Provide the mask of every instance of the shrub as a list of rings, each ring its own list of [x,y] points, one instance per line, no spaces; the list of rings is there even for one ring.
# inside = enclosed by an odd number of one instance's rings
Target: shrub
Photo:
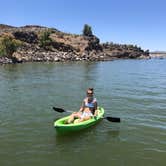
[[[4,34],[0,39],[0,56],[6,56],[10,58],[11,58],[13,53],[17,50],[18,47],[22,45],[22,42],[18,40],[14,39],[14,37],[12,35],[8,34]]]
[[[52,39],[50,37],[51,31],[50,30],[46,30],[42,32],[41,33],[39,37],[39,46],[45,48],[46,50],[51,43],[52,43]]]

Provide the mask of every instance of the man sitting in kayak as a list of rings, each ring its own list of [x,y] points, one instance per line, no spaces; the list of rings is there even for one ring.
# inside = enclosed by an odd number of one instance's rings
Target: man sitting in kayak
[[[84,99],[81,107],[79,111],[77,112],[72,113],[67,121],[67,123],[73,123],[71,122],[77,123],[87,120],[91,119],[91,118],[96,116],[97,114],[97,102],[96,98],[93,97],[93,88],[88,88],[86,92],[87,93],[87,97]]]

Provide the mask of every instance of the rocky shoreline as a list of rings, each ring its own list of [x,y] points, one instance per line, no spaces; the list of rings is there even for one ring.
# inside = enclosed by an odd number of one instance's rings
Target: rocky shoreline
[[[11,36],[12,41],[16,41],[21,43],[21,45],[9,55],[0,55],[0,64],[18,63],[29,62],[55,62],[78,61],[107,61],[117,59],[128,59],[126,58],[135,59],[148,59],[150,58],[148,49],[146,52],[139,47],[131,45],[123,45],[111,43],[100,43],[100,41],[97,37],[93,35],[89,36],[70,34],[64,33],[54,28],[50,28],[38,26],[30,26],[30,25],[22,27],[14,27],[0,24],[0,40],[4,40],[6,36]],[[49,32],[48,36],[43,36],[46,37],[41,39],[42,34],[46,34]],[[42,44],[41,45],[41,41],[46,43]]]

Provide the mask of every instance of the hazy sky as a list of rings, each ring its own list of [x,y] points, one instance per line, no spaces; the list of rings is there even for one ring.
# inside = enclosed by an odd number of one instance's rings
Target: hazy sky
[[[137,45],[145,49],[150,49],[150,51],[154,51],[159,50],[163,51],[166,50],[166,0],[0,0],[0,24],[7,24],[15,26],[22,26],[30,24],[41,25],[56,28],[64,32],[74,33],[77,34],[81,34],[84,24],[89,24],[92,28],[94,34],[99,37],[101,42],[111,42],[125,44],[132,44]]]

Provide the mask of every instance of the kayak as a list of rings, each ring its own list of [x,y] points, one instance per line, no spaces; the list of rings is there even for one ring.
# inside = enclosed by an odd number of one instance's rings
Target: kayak
[[[67,116],[55,121],[54,123],[54,127],[55,127],[57,131],[62,132],[68,132],[77,131],[87,128],[96,124],[102,119],[103,119],[104,113],[104,109],[102,107],[98,107],[98,113],[97,117],[94,118],[94,117],[88,120],[81,122],[77,123],[65,124],[66,120],[70,117],[68,116]]]

